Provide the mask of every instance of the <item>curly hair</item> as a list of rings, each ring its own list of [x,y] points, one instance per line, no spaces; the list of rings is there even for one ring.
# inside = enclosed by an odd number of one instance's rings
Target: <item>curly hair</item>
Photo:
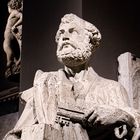
[[[23,0],[11,0],[8,2],[8,6],[12,9],[16,10],[20,10],[22,8],[23,4]]]
[[[61,24],[60,22],[59,28],[65,24],[74,23],[78,25],[76,26],[80,26],[87,31],[90,39],[90,42],[93,46],[93,51],[98,47],[100,46],[101,34],[99,30],[91,23],[90,23],[79,17],[74,14],[71,13],[69,14],[64,15],[61,19]],[[56,40],[57,43],[58,41],[60,36],[59,35],[59,29],[58,31],[55,38]]]

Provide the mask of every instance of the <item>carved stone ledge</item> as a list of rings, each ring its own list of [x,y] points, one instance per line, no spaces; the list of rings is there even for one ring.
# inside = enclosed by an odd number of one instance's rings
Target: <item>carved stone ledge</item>
[[[14,87],[9,89],[8,89],[0,92],[0,116],[3,115],[5,115],[11,113],[17,112],[19,107],[19,89],[18,87]]]
[[[14,99],[19,97],[19,87],[13,87],[9,89],[7,89],[5,90],[0,92],[0,103],[3,102],[7,101],[8,100],[14,100]]]

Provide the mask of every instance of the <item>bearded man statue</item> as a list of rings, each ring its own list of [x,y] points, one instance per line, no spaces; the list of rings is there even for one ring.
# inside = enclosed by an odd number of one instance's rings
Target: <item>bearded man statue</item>
[[[129,139],[138,140],[140,116],[139,112],[130,107],[126,91],[118,82],[100,77],[89,64],[89,60],[96,50],[100,45],[101,35],[98,29],[92,24],[84,20],[73,14],[66,14],[62,19],[56,35],[57,51],[57,57],[60,63],[64,64],[64,68],[53,72],[44,72],[40,70],[37,71],[35,77],[33,87],[23,92],[21,96],[26,102],[25,108],[16,126],[5,136],[4,140],[56,140],[105,140],[109,139],[113,140],[120,139],[126,140]]]

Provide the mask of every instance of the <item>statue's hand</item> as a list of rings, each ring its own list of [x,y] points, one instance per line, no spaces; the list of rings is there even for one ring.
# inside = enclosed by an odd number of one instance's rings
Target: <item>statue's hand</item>
[[[20,139],[21,135],[21,130],[18,130],[14,131],[16,130],[12,130],[8,132],[3,139],[4,140],[21,140],[21,137]]]
[[[17,34],[18,33],[18,29],[14,26],[11,28],[13,33]]]
[[[89,126],[93,126],[93,127],[97,125],[104,126],[113,125],[117,123],[122,124],[120,123],[127,124],[131,127],[133,127],[134,123],[134,121],[135,121],[133,117],[125,111],[121,109],[110,106],[105,105],[103,106],[95,106],[90,110],[85,113],[84,121],[85,120],[86,120]]]
[[[13,31],[17,28],[14,26],[11,28],[12,30]]]
[[[110,119],[109,119],[112,114],[113,111],[114,113],[114,109],[108,108],[110,109],[108,109],[104,107],[98,106],[94,106],[94,107],[85,113],[85,121],[86,119],[89,126],[93,126],[98,124],[107,125],[114,122],[115,120],[114,118],[112,121],[113,115],[110,121]]]

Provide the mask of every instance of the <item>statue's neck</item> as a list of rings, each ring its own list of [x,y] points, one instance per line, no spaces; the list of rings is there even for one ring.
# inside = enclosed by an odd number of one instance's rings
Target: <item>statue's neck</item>
[[[72,77],[75,77],[75,75],[88,68],[88,66],[86,62],[85,64],[83,64],[79,66],[71,67],[65,66],[64,69],[67,74]]]

